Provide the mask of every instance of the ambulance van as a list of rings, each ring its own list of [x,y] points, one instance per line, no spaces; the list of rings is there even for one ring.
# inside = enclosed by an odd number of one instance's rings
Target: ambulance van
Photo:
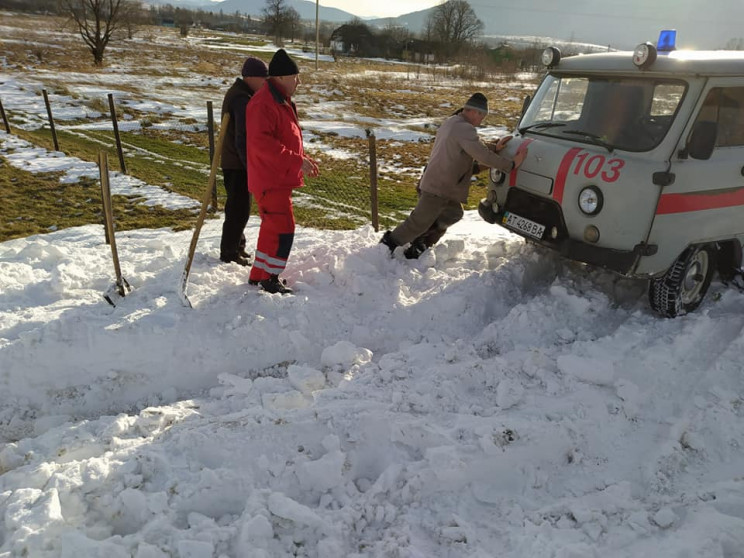
[[[478,204],[481,217],[576,261],[605,268],[628,277],[647,279],[650,307],[663,316],[674,317],[696,309],[703,299],[715,272],[730,280],[741,270],[744,235],[744,52],[676,50],[674,31],[664,31],[657,44],[641,43],[634,52],[610,52],[561,58],[559,50],[551,46],[542,55],[548,71],[532,98],[526,98],[522,116],[508,150],[527,149],[527,158],[517,170],[507,174],[492,169],[486,198]]]

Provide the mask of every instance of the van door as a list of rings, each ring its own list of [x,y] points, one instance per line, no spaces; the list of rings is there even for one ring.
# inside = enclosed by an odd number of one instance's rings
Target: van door
[[[642,258],[637,270],[639,274],[662,274],[689,245],[728,239],[744,234],[744,78],[711,79],[703,92],[696,114],[682,134],[677,147],[677,154],[672,157],[670,171],[674,176],[674,184],[664,187],[658,202],[648,243],[658,245],[657,254],[652,257]],[[696,124],[702,121],[715,122],[717,126],[716,145],[709,160],[693,159],[686,150],[686,143]]]

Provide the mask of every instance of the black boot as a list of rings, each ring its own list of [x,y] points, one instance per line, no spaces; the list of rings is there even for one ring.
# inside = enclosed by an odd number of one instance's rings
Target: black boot
[[[261,287],[266,291],[272,294],[278,293],[283,295],[286,294],[293,294],[293,290],[286,286],[286,282],[278,277],[277,275],[270,275],[272,276],[268,279],[260,281]]]
[[[427,246],[421,238],[418,238],[413,241],[409,245],[404,252],[405,258],[410,259],[418,259],[421,254],[426,250]]]
[[[252,255],[246,251],[246,247],[247,243],[245,235],[243,234],[240,241],[239,240],[238,249],[238,254],[244,258],[248,259],[252,259]]]
[[[392,256],[395,249],[398,246],[393,239],[391,235],[392,234],[390,230],[387,230],[379,242],[383,244],[388,247],[390,251],[390,255]]]
[[[251,261],[247,258],[238,253],[233,254],[221,254],[219,259],[223,262],[228,263],[233,262],[239,265],[244,266],[251,266]]]

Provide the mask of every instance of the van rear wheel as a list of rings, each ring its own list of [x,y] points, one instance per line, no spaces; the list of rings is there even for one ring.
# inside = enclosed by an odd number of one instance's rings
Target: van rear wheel
[[[701,303],[709,287],[716,268],[716,250],[714,245],[708,244],[688,248],[682,253],[662,277],[649,280],[649,301],[652,309],[663,316],[672,318],[695,310]]]

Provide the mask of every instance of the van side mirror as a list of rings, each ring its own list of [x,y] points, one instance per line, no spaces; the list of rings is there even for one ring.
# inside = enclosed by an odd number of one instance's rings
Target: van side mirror
[[[523,103],[521,111],[521,117],[525,117],[524,116],[530,104],[531,100],[532,100],[530,95],[527,95],[524,100]]]
[[[685,148],[683,154],[699,160],[708,160],[711,156],[715,147],[718,126],[716,122],[708,121],[699,121],[694,126]]]

